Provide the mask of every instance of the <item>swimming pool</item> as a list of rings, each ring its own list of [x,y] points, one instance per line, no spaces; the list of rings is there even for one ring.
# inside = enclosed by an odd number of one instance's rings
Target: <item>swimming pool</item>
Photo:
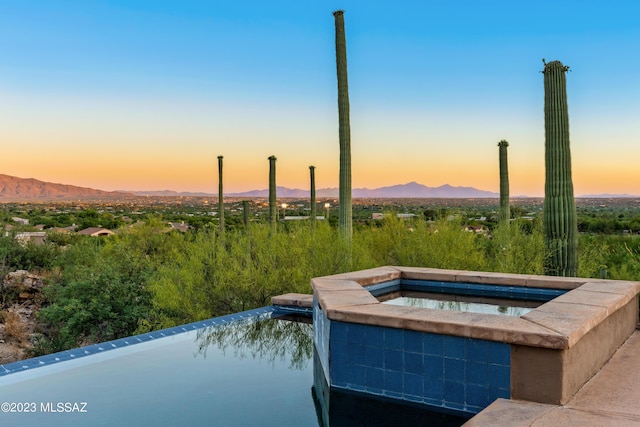
[[[293,426],[388,425],[388,419],[411,423],[448,426],[458,426],[467,419],[431,412],[426,408],[373,399],[320,389],[313,368],[313,331],[310,317],[282,313],[272,306],[128,338],[0,366],[0,426],[109,426],[113,425],[264,426]]]
[[[26,425],[64,426],[75,425],[159,425],[284,426],[317,426],[317,418],[310,390],[313,381],[311,351],[312,325],[284,320],[271,307],[246,313],[237,320],[224,319],[217,324],[81,357],[82,351],[68,360],[27,369],[0,377],[0,402],[13,403],[13,409],[3,404],[0,420],[1,426]],[[8,409],[32,412],[4,412]],[[106,342],[103,348],[112,347]]]

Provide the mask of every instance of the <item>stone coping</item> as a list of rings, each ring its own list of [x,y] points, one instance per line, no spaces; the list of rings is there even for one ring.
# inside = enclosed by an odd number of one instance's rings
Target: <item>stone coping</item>
[[[313,308],[313,296],[308,294],[292,293],[288,293],[281,295],[272,297],[271,300],[272,305],[277,306],[285,306],[305,308]]]
[[[459,336],[522,345],[555,349],[569,349],[583,336],[615,311],[624,306],[640,292],[640,282],[543,276],[407,267],[387,266],[311,279],[314,295],[327,317],[332,320]],[[395,306],[381,303],[367,290],[366,286],[398,279],[410,279],[560,289],[569,291],[520,317],[439,310],[415,307]]]

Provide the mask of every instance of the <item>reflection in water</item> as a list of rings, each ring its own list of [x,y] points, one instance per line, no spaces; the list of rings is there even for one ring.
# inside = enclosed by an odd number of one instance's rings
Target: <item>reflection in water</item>
[[[311,359],[313,348],[313,330],[308,317],[298,316],[279,316],[277,321],[271,320],[267,317],[251,318],[205,328],[198,330],[196,340],[198,347],[198,353],[205,357],[209,346],[214,346],[225,352],[232,349],[235,358],[242,358],[251,357],[265,360],[272,364],[276,361],[283,361],[289,358],[289,369],[301,370],[305,368]]]
[[[447,294],[441,294],[414,292],[400,292],[378,297],[385,304],[416,307],[452,311],[460,311],[478,313],[507,315],[519,317],[529,312],[542,303],[538,301],[531,301],[504,299],[488,297],[466,296]]]

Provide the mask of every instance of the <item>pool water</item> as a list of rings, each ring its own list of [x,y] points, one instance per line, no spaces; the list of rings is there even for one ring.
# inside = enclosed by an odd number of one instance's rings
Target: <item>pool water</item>
[[[312,381],[312,325],[280,319],[270,319],[271,315],[262,315],[247,320],[231,322],[226,325],[200,329],[72,360],[15,373],[0,377],[0,401],[28,403],[35,403],[35,413],[0,413],[0,426],[68,426],[72,425],[93,426],[157,425],[168,426],[317,426],[317,419],[310,391]],[[58,408],[57,403],[78,403],[86,412],[51,412],[50,408]]]
[[[71,358],[62,354],[24,361],[24,370],[13,370],[0,376],[0,404],[13,402],[13,409],[20,412],[0,412],[0,426],[114,426],[137,425],[170,426],[297,426],[369,426],[397,424],[459,426],[468,418],[431,412],[425,407],[349,394],[324,388],[317,391],[318,377],[314,381],[313,332],[310,317],[282,316],[269,307],[243,313],[243,318],[229,321],[213,319],[204,322],[216,324],[117,348],[105,342],[101,347],[114,349],[88,355],[90,347],[74,350]],[[137,343],[136,336],[125,340]]]
[[[515,300],[486,297],[479,297],[418,292],[396,292],[396,293],[385,295],[385,298],[380,298],[384,304],[425,308],[452,311],[459,311],[477,313],[518,316],[522,316],[542,304],[538,301]]]

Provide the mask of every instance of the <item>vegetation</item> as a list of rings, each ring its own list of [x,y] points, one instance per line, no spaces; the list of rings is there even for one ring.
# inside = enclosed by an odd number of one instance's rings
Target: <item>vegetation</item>
[[[445,206],[422,200],[404,204],[398,201],[373,201],[355,205],[354,217],[358,219],[350,246],[341,236],[337,224],[317,220],[314,231],[309,221],[280,221],[275,224],[280,232],[273,234],[268,216],[259,214],[260,202],[254,202],[257,212],[245,226],[242,220],[245,210],[229,208],[228,227],[224,234],[217,233],[217,227],[204,225],[184,233],[169,230],[165,216],[147,214],[132,225],[119,228],[116,235],[102,238],[51,232],[45,244],[20,244],[13,238],[18,226],[0,240],[0,274],[22,269],[40,274],[46,282],[39,316],[40,334],[35,343],[34,354],[42,354],[235,312],[270,304],[270,296],[291,292],[309,293],[311,277],[385,265],[397,265],[537,274],[542,274],[545,248],[539,201],[531,201],[531,205],[514,204],[511,208],[512,215],[525,217],[514,219],[509,226],[498,221],[499,204],[497,200],[481,202]],[[622,231],[618,234],[600,234],[582,233],[578,276],[633,280],[640,280],[640,235]],[[626,225],[639,219],[633,200],[604,207],[602,200],[580,206],[583,226],[600,221],[621,221]],[[7,221],[19,212],[30,219],[42,217],[42,211],[21,206],[6,206],[2,217]],[[187,216],[182,208],[164,213],[173,219],[184,218],[197,222],[211,217],[200,207],[201,217],[191,213]],[[4,308],[8,308],[17,297],[3,290],[0,297]],[[300,204],[291,202],[291,213],[299,215],[309,215]],[[372,213],[381,210],[385,213],[383,220],[371,220]],[[397,218],[397,213],[416,212],[416,216],[406,219]],[[481,233],[468,225],[481,225]],[[123,212],[121,216],[132,216],[132,212]],[[14,327],[16,335],[24,336]]]
[[[568,68],[559,61],[553,61],[544,65],[544,82],[545,100],[544,104],[545,120],[545,160],[546,170],[544,216],[545,244],[546,249],[545,264],[545,274],[559,276],[576,276],[578,272],[578,238],[577,217],[573,189],[569,140],[569,133],[568,112],[566,90],[566,73]]]

